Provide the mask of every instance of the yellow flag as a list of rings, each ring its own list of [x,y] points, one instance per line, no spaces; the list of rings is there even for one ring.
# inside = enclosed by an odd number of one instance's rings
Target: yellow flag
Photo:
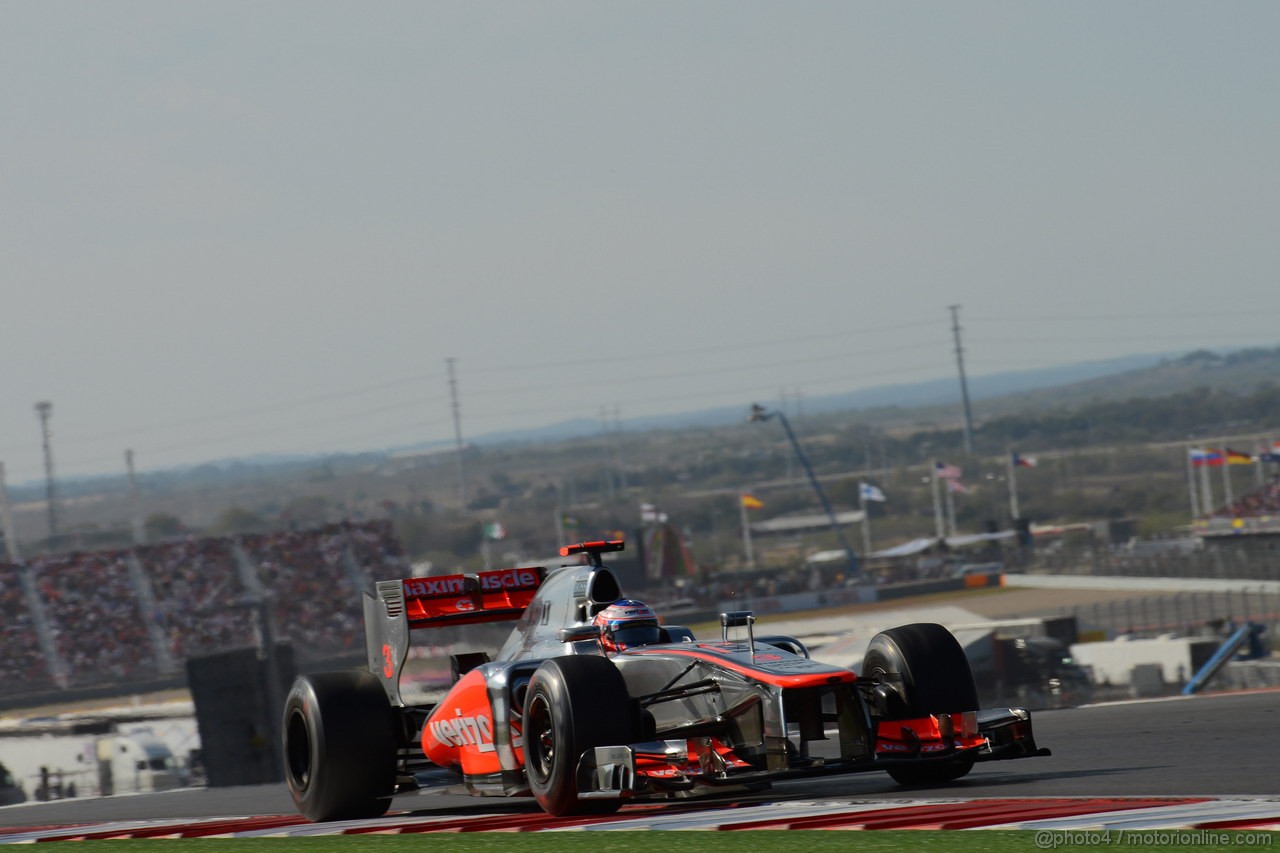
[[[742,505],[748,509],[759,509],[763,507],[764,503],[754,496],[748,493],[742,493],[741,498]]]

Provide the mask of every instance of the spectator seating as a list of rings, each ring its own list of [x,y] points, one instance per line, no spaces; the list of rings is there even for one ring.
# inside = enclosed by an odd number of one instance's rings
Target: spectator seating
[[[143,681],[180,671],[187,657],[260,643],[258,602],[266,601],[277,639],[294,643],[296,654],[304,660],[363,650],[361,592],[375,581],[407,575],[407,562],[388,520],[333,524],[317,529],[235,537],[193,537],[129,550],[40,556],[19,565],[0,564],[0,674],[0,696],[60,686],[87,686],[115,682]],[[34,590],[39,612],[31,612],[28,590]]]

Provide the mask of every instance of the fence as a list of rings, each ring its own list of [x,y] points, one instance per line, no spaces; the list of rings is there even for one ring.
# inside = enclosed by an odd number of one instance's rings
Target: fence
[[[1122,549],[1111,551],[1091,549],[1073,550],[1038,554],[1034,565],[1055,574],[1070,574],[1110,576],[1255,580],[1280,580],[1280,551],[1269,544],[1250,547],[1209,547],[1202,550],[1185,551],[1172,546],[1168,550],[1138,552]]]
[[[1109,640],[1122,635],[1150,637],[1173,633],[1188,636],[1220,636],[1234,626],[1247,622],[1263,623],[1267,630],[1267,637],[1274,643],[1280,623],[1280,593],[1246,586],[1236,590],[1219,592],[1186,592],[1125,599],[1058,609],[1057,615],[1075,616],[1080,632],[1102,632]]]

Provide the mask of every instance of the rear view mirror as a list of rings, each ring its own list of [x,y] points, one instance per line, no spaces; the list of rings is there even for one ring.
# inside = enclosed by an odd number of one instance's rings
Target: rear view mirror
[[[559,641],[563,643],[567,643],[591,640],[598,640],[601,634],[601,630],[600,626],[591,624],[587,625],[565,628],[561,629],[557,635]]]

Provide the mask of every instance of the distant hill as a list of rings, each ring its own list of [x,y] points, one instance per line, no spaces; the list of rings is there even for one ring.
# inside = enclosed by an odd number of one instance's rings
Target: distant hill
[[[1253,391],[1260,383],[1280,381],[1280,347],[1273,349],[1200,350],[1183,354],[1142,354],[1055,367],[969,377],[969,389],[980,419],[1032,409],[1067,408],[1093,402],[1164,396],[1201,387],[1238,392]],[[876,423],[913,423],[958,418],[959,390],[957,378],[953,376],[916,383],[884,386],[841,394],[805,397],[805,415],[860,412]],[[291,469],[308,470],[321,460],[336,468],[362,464],[397,453],[426,451],[449,447],[453,442],[442,441],[350,454],[283,455],[247,457],[144,473],[141,478],[163,488],[177,480],[222,483],[259,477],[269,469],[278,475]],[[592,419],[574,419],[532,429],[488,433],[467,438],[469,443],[477,446],[553,442],[600,435],[600,423]],[[738,404],[670,415],[627,419],[622,423],[626,431],[727,426],[741,421],[753,399]],[[64,496],[124,488],[124,477],[108,476],[60,479]],[[44,484],[36,481],[9,486],[14,500],[38,500]]]
[[[999,411],[1003,413],[1031,407],[1040,408],[1047,406],[1067,407],[1094,402],[1160,397],[1204,387],[1237,393],[1252,392],[1260,385],[1280,381],[1280,349],[1255,349],[1216,352],[1201,350],[1175,357],[1164,357],[1154,365],[1100,376],[1055,387],[1044,387],[1011,395],[999,401]]]
[[[971,400],[985,400],[1097,381],[1110,377],[1138,373],[1158,366],[1171,358],[1170,354],[1144,354],[1050,368],[1002,373],[968,378]],[[872,410],[890,408],[914,408],[958,405],[960,398],[958,378],[953,377],[908,384],[882,386],[834,395],[805,397],[804,412],[810,415],[857,410]],[[700,410],[671,415],[635,418],[624,420],[624,428],[631,431],[723,426],[742,421],[751,402],[772,402],[745,400],[741,405]],[[588,419],[577,419],[534,429],[484,434],[468,440],[477,445],[553,441],[599,435],[600,422]]]
[[[1199,350],[1191,353],[1140,354],[1063,366],[969,377],[970,400],[981,403],[978,418],[1008,414],[1023,410],[1070,407],[1090,403],[1166,396],[1204,386],[1235,392],[1250,392],[1262,383],[1280,381],[1280,349]],[[957,377],[880,387],[833,395],[805,397],[804,410],[807,415],[857,411],[866,412],[875,421],[917,422],[942,417],[957,419],[960,395]],[[628,431],[725,426],[742,420],[751,401],[746,400],[739,406],[714,408],[671,415],[628,419],[623,424]],[[476,445],[552,441],[599,435],[599,422],[581,418],[529,430],[485,434],[469,440]]]

